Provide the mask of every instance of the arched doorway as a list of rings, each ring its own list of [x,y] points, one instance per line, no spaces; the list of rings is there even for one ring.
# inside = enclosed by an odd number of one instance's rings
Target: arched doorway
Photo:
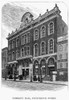
[[[55,71],[55,63],[54,58],[49,58],[48,63],[48,75],[52,76],[52,72]]]
[[[37,78],[35,79],[38,79],[39,71],[39,63],[36,59],[36,61],[34,61],[33,73],[33,76]]]
[[[41,68],[40,66],[41,70],[42,79],[43,78],[44,78],[46,74],[46,60],[44,59],[42,59],[40,63]]]

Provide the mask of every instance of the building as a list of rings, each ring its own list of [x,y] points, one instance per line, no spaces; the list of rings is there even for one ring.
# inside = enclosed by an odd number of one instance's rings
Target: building
[[[52,10],[48,11],[48,8],[47,10],[42,16],[40,13],[39,17],[34,20],[33,15],[29,12],[27,12],[22,16],[20,28],[15,30],[15,31],[8,35],[8,65],[11,69],[13,74],[15,69],[20,73],[22,74],[23,78],[27,79],[29,77],[30,71],[30,64],[32,64],[33,74],[33,78],[36,77],[36,79],[41,78],[45,80],[52,80],[52,76],[55,74],[56,78],[58,76],[59,78],[60,73],[58,73],[60,69],[59,65],[59,59],[60,51],[58,50],[59,46],[59,44],[61,44],[65,46],[68,43],[63,41],[67,41],[68,40],[63,40],[63,38],[60,42],[60,38],[64,36],[65,38],[67,35],[67,26],[62,19],[62,16],[60,14],[61,11],[59,9],[56,3],[55,6]],[[63,63],[62,67],[65,66],[64,64],[66,63],[66,66],[64,70],[67,69],[67,60],[63,60],[64,63]],[[62,55],[64,55],[64,51],[65,52],[64,50]],[[60,62],[62,62],[63,61],[61,59]],[[68,58],[64,58],[62,59],[66,59]],[[63,48],[65,48],[64,46]],[[67,52],[68,54],[68,51]],[[63,73],[63,70],[62,71]]]
[[[5,72],[4,74],[8,61],[8,47],[6,47],[2,49],[2,77],[6,76],[5,75]]]
[[[57,65],[58,79],[60,80],[64,80],[64,81],[68,80],[68,39],[67,35],[65,36],[63,36],[59,37],[57,41],[58,41],[57,46]]]

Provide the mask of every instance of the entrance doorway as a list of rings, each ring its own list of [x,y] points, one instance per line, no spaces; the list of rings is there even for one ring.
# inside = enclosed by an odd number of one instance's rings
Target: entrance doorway
[[[22,73],[23,79],[25,79],[29,78],[29,68],[24,68],[26,69],[22,69]]]
[[[42,59],[40,63],[41,67],[41,72],[42,78],[44,78],[46,74],[46,63],[45,59]]]
[[[50,58],[48,61],[48,75],[52,76],[52,72],[55,71],[55,62],[53,58]]]
[[[34,81],[37,81],[38,80],[39,70],[39,62],[37,60],[34,62],[33,73]]]

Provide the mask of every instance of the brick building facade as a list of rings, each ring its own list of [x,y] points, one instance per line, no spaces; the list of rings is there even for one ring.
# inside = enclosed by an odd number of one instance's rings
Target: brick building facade
[[[14,73],[14,69],[16,69],[18,72],[18,74],[22,73],[22,77],[27,79],[29,77],[30,71],[30,64],[32,64],[33,73],[33,77],[36,76],[36,80],[37,79],[41,77],[43,78],[41,79],[48,80],[52,80],[53,71],[54,72],[58,73],[58,69],[60,69],[59,61],[59,57],[60,50],[58,50],[59,44],[65,44],[64,46],[67,44],[68,43],[63,41],[66,41],[62,39],[61,42],[59,38],[65,36],[63,37],[67,36],[67,26],[62,19],[62,16],[60,14],[61,11],[59,9],[57,5],[55,5],[55,6],[52,10],[45,12],[42,16],[40,13],[39,17],[34,20],[33,17],[33,15],[29,12],[27,12],[22,16],[20,28],[15,30],[15,31],[8,35],[8,66],[11,67],[12,71],[12,75]],[[63,60],[63,62],[67,63],[67,60]],[[64,55],[64,51],[65,52],[64,50],[62,55]],[[66,69],[68,68],[66,67],[65,67]],[[56,75],[59,76],[59,75],[60,74]],[[61,59],[60,62],[62,61]],[[62,66],[63,67],[64,63]],[[67,52],[68,54],[68,51]]]

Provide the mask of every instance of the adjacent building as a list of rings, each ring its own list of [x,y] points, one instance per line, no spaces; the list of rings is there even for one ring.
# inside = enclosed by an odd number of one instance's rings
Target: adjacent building
[[[8,47],[6,47],[2,49],[2,77],[6,76],[5,75],[5,72],[8,61]]]
[[[21,19],[21,23],[20,28],[15,30],[15,31],[8,35],[8,66],[11,68],[12,72],[13,75],[15,67],[17,71],[22,74],[23,78],[27,79],[29,77],[30,73],[30,64],[32,64],[33,74],[33,79],[36,76],[37,79],[41,77],[45,80],[52,80],[52,77],[55,73],[56,75],[56,79],[58,80],[60,79],[58,77],[62,75],[63,76],[65,76],[59,80],[65,80],[64,79],[64,77],[67,78],[68,60],[68,56],[67,58],[68,52],[66,48],[68,48],[67,31],[67,26],[63,20],[62,21],[62,16],[60,14],[61,11],[59,9],[56,3],[55,6],[52,10],[48,11],[48,8],[47,10],[42,16],[40,13],[39,17],[34,20],[34,19],[33,15],[29,12],[27,12],[23,15]],[[66,74],[66,75],[64,74],[65,72]],[[59,50],[60,49],[62,50]]]

